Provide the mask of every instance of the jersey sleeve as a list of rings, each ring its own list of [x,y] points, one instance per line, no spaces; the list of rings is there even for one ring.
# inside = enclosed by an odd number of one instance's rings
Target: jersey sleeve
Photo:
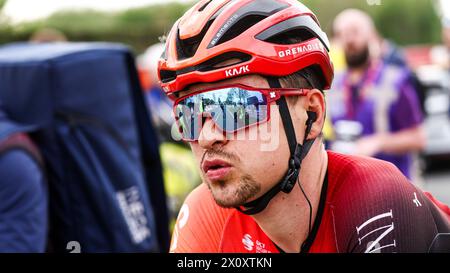
[[[376,160],[378,164],[373,164],[374,160],[370,160],[371,163],[363,162],[346,172],[345,183],[340,187],[336,201],[333,205],[333,221],[336,232],[336,244],[339,252],[374,253],[426,253],[437,234],[443,232],[450,232],[449,222],[437,212],[438,208],[432,203],[422,191],[414,187],[400,172],[395,166],[389,163]]]
[[[47,222],[48,224],[47,209],[48,202],[47,198],[45,177],[42,172],[38,164],[26,153],[20,150],[12,150],[0,156],[0,252],[41,252],[45,251],[47,239]]]
[[[225,223],[233,210],[219,207],[215,202],[210,192],[204,183],[192,192],[188,196],[180,211],[177,219],[172,237],[170,252],[175,253],[215,253],[219,252],[220,243]]]

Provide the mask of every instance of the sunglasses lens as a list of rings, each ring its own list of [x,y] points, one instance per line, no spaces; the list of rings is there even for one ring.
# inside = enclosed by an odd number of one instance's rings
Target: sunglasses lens
[[[225,132],[232,133],[244,128],[258,123],[267,120],[267,98],[260,92],[251,90],[247,90],[239,87],[230,87],[206,92],[193,95],[179,101],[175,109],[175,114],[178,125],[184,139],[189,140],[197,140],[205,117],[210,117],[215,123],[218,128]]]

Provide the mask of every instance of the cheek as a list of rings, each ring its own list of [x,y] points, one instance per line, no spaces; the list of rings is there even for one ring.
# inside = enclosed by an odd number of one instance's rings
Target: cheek
[[[283,125],[276,107],[271,112],[271,117],[269,121],[258,126],[251,126],[237,135],[235,139],[228,141],[223,148],[226,152],[230,153],[238,157],[240,162],[236,164],[237,169],[236,176],[241,177],[247,175],[251,176],[254,180],[260,183],[264,192],[271,188],[283,177],[287,170],[289,155],[289,149]],[[201,162],[204,150],[197,142],[190,143],[191,149],[196,159],[198,166]]]
[[[278,114],[272,112],[271,119],[269,122],[260,125],[259,127],[255,126],[248,129],[250,134],[257,132],[258,137],[254,140],[240,141],[234,141],[233,146],[235,153],[238,154],[241,161],[241,166],[243,173],[247,173],[260,183],[263,189],[268,189],[274,186],[284,175],[287,169],[289,154],[289,150],[283,126]]]
[[[199,145],[197,142],[194,142],[189,144],[191,148],[193,154],[195,158],[198,167],[200,170],[200,165],[204,151],[203,150]]]

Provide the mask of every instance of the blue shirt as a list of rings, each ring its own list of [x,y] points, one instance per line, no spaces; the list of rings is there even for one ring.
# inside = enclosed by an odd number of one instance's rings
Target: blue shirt
[[[48,224],[48,198],[46,188],[46,180],[38,163],[33,160],[32,157],[22,150],[12,150],[0,155],[0,252],[44,252],[46,247]]]

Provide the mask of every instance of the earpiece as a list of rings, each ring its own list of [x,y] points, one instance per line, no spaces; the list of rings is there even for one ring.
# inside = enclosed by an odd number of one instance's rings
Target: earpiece
[[[306,132],[305,139],[311,130],[313,124],[317,119],[317,112],[307,111],[308,118],[306,122]]]
[[[316,112],[308,111],[307,112],[308,118],[307,123],[308,125],[308,121],[312,123],[314,123],[317,119],[317,114]]]

